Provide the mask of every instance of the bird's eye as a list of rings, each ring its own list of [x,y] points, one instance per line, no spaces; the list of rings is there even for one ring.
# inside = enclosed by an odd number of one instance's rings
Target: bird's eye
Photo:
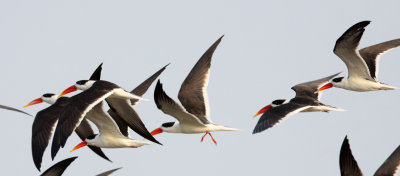
[[[88,136],[87,139],[94,139],[96,135],[97,137],[97,134],[96,134],[95,134]]]
[[[341,82],[344,77],[339,77],[332,80],[334,82]]]
[[[81,81],[77,81],[76,84],[80,85],[84,85],[87,81],[88,80],[79,80]]]
[[[43,97],[45,97],[49,98],[54,95],[56,94],[46,93],[48,94],[44,94]]]

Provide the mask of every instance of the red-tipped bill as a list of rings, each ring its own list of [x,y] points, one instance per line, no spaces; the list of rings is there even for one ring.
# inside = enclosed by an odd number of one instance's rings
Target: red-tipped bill
[[[74,152],[73,151],[85,146],[87,146],[87,142],[85,141],[84,141],[80,143],[71,150],[70,152]]]
[[[63,91],[58,97],[62,97],[62,96],[75,91],[77,90],[77,88],[74,84],[73,86],[71,86]]]
[[[158,129],[153,130],[151,133],[152,136],[162,133],[164,131],[160,128],[156,128]]]
[[[26,105],[25,104],[24,108],[32,105],[42,103],[43,101],[43,99],[42,98],[38,98],[32,101]]]
[[[333,87],[333,84],[332,83],[328,83],[326,84],[316,91],[313,93],[318,93],[319,92]]]
[[[259,115],[264,113],[266,111],[272,107],[272,105],[267,105],[269,106],[266,106],[259,111],[258,110],[257,114],[254,115],[253,118]]]

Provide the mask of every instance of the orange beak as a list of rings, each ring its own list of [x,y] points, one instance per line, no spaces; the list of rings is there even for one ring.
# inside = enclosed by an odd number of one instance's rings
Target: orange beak
[[[73,86],[71,86],[63,91],[58,97],[58,98],[61,97],[62,97],[62,96],[75,91],[77,90],[77,88],[74,84]]]
[[[272,108],[272,105],[267,105],[269,106],[266,106],[257,112],[258,113],[254,115],[253,118],[261,114],[262,114],[269,109]]]
[[[162,133],[164,131],[160,128],[156,128],[158,129],[153,130],[151,133],[152,136]]]
[[[326,84],[316,91],[313,93],[318,93],[319,92],[333,87],[333,84],[332,83],[328,83]]]
[[[24,108],[35,104],[42,103],[43,101],[43,99],[42,98],[38,98],[32,101],[26,105],[25,104]]]
[[[84,141],[80,143],[71,150],[70,152],[74,152],[73,151],[85,146],[87,146],[87,142],[85,141]]]

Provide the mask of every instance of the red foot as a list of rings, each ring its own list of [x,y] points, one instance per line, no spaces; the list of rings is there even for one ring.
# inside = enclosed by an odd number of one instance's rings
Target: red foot
[[[209,132],[207,131],[203,136],[201,140],[202,143],[205,137]]]

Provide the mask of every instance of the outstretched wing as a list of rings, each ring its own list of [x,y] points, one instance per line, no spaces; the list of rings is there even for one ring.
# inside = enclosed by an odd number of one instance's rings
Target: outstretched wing
[[[386,160],[375,173],[374,176],[395,176],[399,169],[400,163],[400,147],[399,145],[396,149]]]
[[[357,163],[352,154],[347,136],[346,136],[342,144],[341,151],[340,149],[339,163],[341,172],[341,176],[363,176],[363,175]]]
[[[357,48],[366,26],[371,22],[369,21],[363,21],[354,25],[347,30],[336,42],[334,49],[334,53],[346,64],[348,71],[349,77],[358,77],[358,78],[374,80],[371,76],[369,71],[367,65],[360,55]]]
[[[59,162],[55,164],[45,171],[41,176],[61,176],[66,169],[77,157],[72,157],[67,159],[66,159]]]
[[[291,88],[293,90],[296,92],[296,97],[306,96],[307,97],[311,97],[319,100],[320,94],[321,93],[313,93],[316,91],[322,86],[329,82],[332,78],[336,77],[341,72],[329,76],[316,80],[303,83],[299,84],[296,85]]]
[[[387,41],[361,49],[359,52],[362,57],[366,63],[369,69],[372,79],[373,77],[376,81],[378,79],[379,61],[379,56],[392,49],[399,46],[400,44],[400,39],[396,39],[388,41]]]
[[[206,90],[208,85],[211,62],[211,60],[214,52],[221,41],[223,36],[221,36],[201,57],[192,69],[182,84],[178,96],[178,98],[187,111],[192,114],[199,118],[207,118],[208,121],[210,121],[209,116],[209,106],[207,90]]]
[[[0,108],[9,110],[18,112],[23,113],[27,115],[31,116],[33,116],[28,113],[20,110],[18,110],[18,109],[3,105],[0,105]]]

